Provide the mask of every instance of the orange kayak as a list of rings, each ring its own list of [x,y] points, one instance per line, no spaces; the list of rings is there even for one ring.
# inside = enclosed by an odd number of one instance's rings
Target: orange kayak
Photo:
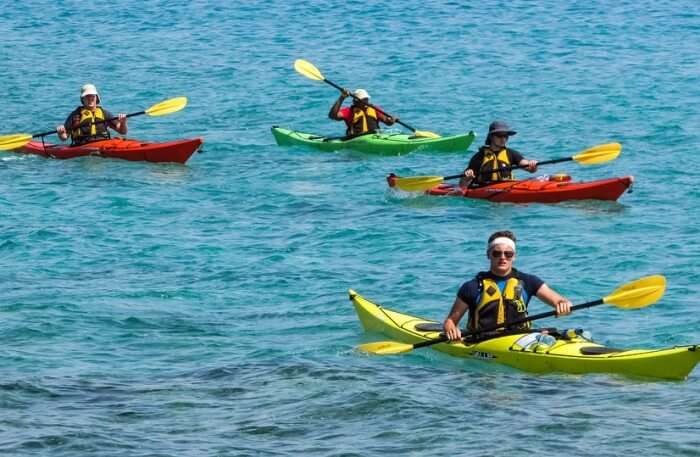
[[[488,200],[496,202],[529,203],[555,203],[572,200],[581,200],[590,199],[615,201],[630,188],[634,180],[633,176],[618,177],[600,180],[584,182],[572,182],[569,177],[554,176],[546,179],[519,180],[499,182],[481,187],[464,189],[457,185],[443,184],[428,190],[426,194],[441,196],[448,195]]]
[[[22,152],[40,155],[48,158],[61,159],[68,159],[87,156],[95,156],[128,160],[133,161],[164,162],[185,163],[204,141],[200,138],[187,139],[158,143],[147,143],[136,140],[120,138],[114,138],[92,142],[79,146],[59,145],[34,141],[29,142],[18,151]]]

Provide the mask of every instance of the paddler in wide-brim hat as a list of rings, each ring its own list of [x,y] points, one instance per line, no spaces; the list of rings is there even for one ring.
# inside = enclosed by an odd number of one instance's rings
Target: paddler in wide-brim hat
[[[88,83],[81,86],[80,97],[81,105],[68,115],[63,125],[59,125],[56,130],[61,141],[66,141],[70,135],[73,145],[80,145],[88,142],[110,138],[108,127],[123,135],[128,132],[126,113],[120,113],[116,116],[107,110],[100,106],[101,100],[95,84]]]
[[[511,167],[517,165],[533,173],[537,171],[537,161],[525,159],[522,154],[514,149],[505,147],[509,137],[517,134],[505,121],[495,120],[489,126],[489,130],[485,140],[485,143],[471,159],[464,173],[465,177],[460,180],[460,187],[476,187],[495,182],[505,181],[514,179]]]

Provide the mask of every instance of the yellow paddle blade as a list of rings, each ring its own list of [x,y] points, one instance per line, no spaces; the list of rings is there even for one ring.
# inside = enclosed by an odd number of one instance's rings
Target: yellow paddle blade
[[[407,192],[424,192],[444,182],[444,178],[441,176],[417,176],[415,177],[408,177],[404,178],[398,177],[394,178],[394,187]]]
[[[414,133],[414,136],[420,138],[438,138],[442,137],[440,135],[433,132],[416,130]]]
[[[626,284],[615,290],[612,294],[607,296],[602,299],[604,303],[610,303],[621,308],[632,309],[645,307],[656,302],[663,296],[666,286],[666,280],[664,276],[660,275],[651,275]]]
[[[622,147],[619,143],[609,143],[595,146],[585,150],[578,154],[572,157],[574,160],[584,165],[592,165],[607,162],[616,159],[620,154]]]
[[[613,149],[620,150],[621,150],[622,147],[620,143],[615,142],[613,143],[607,143],[594,146],[586,149],[586,150],[580,152],[583,153],[593,152],[600,151],[605,151]]]
[[[301,59],[297,59],[294,63],[294,67],[297,72],[306,77],[310,79],[322,81],[326,79],[321,72],[311,63],[305,60]]]
[[[12,134],[10,135],[0,136],[0,150],[10,150],[17,149],[23,146],[32,140],[32,135],[28,134]]]
[[[186,106],[188,101],[187,97],[177,97],[158,103],[143,111],[150,116],[154,116],[154,117],[167,115],[181,110]]]
[[[392,341],[384,341],[380,342],[376,342],[363,344],[357,347],[357,350],[370,354],[383,355],[398,354],[408,352],[413,350],[413,345]]]

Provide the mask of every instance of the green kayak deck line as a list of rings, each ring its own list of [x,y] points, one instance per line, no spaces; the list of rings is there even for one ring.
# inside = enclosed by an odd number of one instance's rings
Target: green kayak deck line
[[[278,146],[295,146],[302,145],[328,152],[338,151],[343,149],[359,151],[365,153],[384,155],[402,155],[418,149],[427,151],[444,152],[453,152],[466,151],[475,139],[476,134],[472,131],[465,134],[436,138],[423,138],[404,133],[377,133],[364,135],[347,140],[332,138],[295,131],[275,126],[271,129]]]

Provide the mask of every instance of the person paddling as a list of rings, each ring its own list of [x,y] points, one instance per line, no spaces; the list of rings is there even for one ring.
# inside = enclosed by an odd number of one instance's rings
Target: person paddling
[[[346,137],[350,138],[370,133],[376,132],[379,128],[380,122],[390,126],[399,120],[398,116],[395,118],[386,114],[379,109],[369,106],[369,101],[370,97],[367,91],[363,89],[358,89],[353,92],[353,104],[349,107],[341,107],[345,99],[351,95],[347,89],[344,89],[329,111],[329,118],[338,121],[344,121],[346,124]]]
[[[460,288],[450,311],[443,325],[445,335],[451,341],[459,341],[463,336],[458,324],[464,314],[468,312],[467,332],[477,332],[481,329],[491,328],[497,325],[526,317],[528,304],[533,295],[555,308],[557,316],[569,314],[571,310],[571,302],[553,290],[538,277],[516,270],[513,266],[516,255],[516,236],[510,231],[499,231],[492,234],[488,239],[486,254],[490,262],[490,269],[479,273],[472,279],[464,283]],[[516,328],[523,329],[530,329],[530,321]]]
[[[69,134],[73,145],[80,145],[92,141],[110,138],[108,127],[123,135],[127,133],[127,119],[126,114],[122,113],[115,117],[108,111],[100,106],[100,97],[96,88],[93,84],[86,84],[81,87],[80,99],[82,104],[70,113],[63,125],[57,126],[56,131],[61,141],[67,141]]]
[[[504,121],[495,121],[490,124],[485,143],[471,159],[468,166],[464,172],[464,177],[460,179],[460,186],[464,188],[469,187],[478,187],[489,183],[510,180],[514,179],[510,166],[518,165],[534,173],[537,169],[537,161],[525,159],[519,151],[505,147],[509,137],[517,134]]]

